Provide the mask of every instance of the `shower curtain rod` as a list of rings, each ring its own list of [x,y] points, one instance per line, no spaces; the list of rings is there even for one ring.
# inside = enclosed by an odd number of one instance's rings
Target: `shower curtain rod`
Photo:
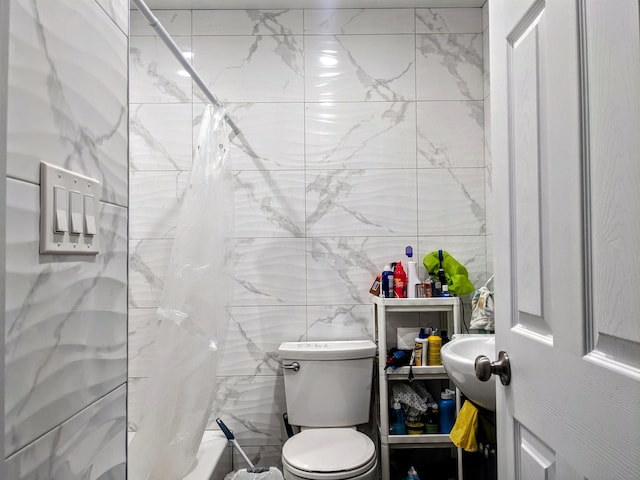
[[[157,32],[159,36],[180,63],[209,100],[214,105],[222,108],[223,106],[216,96],[211,92],[198,73],[184,56],[176,43],[161,23],[155,16],[143,0],[132,0],[136,7],[143,15],[146,19],[149,25]],[[225,113],[225,119],[236,136],[240,136],[240,130],[229,116]]]

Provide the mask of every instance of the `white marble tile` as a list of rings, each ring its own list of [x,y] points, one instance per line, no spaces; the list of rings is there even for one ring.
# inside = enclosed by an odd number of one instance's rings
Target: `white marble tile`
[[[160,238],[174,238],[177,225],[181,201],[188,183],[189,172],[184,171],[180,172],[130,172],[131,194],[129,216],[130,220],[129,239]]]
[[[155,343],[159,323],[159,319],[157,313],[157,308],[129,308],[128,339],[128,375],[131,377],[148,377],[153,367],[153,363],[155,354]]]
[[[493,200],[492,177],[492,165],[490,162],[485,168],[485,202],[486,204],[485,208],[486,214],[486,234],[493,234]]]
[[[261,306],[257,307],[233,307],[223,352],[219,360],[218,376],[222,377],[237,376],[283,375],[277,351],[280,344],[285,341],[306,341],[306,314],[304,306]]]
[[[193,35],[289,35],[302,33],[303,16],[301,9],[283,10],[193,10]]]
[[[193,36],[194,64],[206,83],[222,102],[301,102],[304,97],[303,68],[303,37],[297,35],[258,36]],[[195,95],[202,99],[200,92],[195,90]]]
[[[86,409],[75,415],[5,461],[7,479],[16,480],[68,480],[75,479],[98,480],[120,480],[126,477],[126,386],[123,385],[116,390],[103,397]]]
[[[417,107],[418,129],[417,141],[418,157],[418,166],[422,168],[445,167],[480,167],[484,165],[484,117],[482,101],[432,101],[430,102],[418,102]]]
[[[174,239],[139,239],[129,241],[129,306],[135,308],[158,307],[164,285],[164,281],[174,242]]]
[[[486,232],[485,209],[485,191],[484,168],[454,168],[450,169],[422,169],[418,171],[418,218],[419,232],[420,236],[433,235],[482,235]]]
[[[97,179],[102,183],[102,200],[121,205],[127,205],[127,38],[95,1],[75,2],[30,2],[26,0],[16,0],[11,4],[7,142],[7,176],[39,184],[40,161],[45,161]]]
[[[306,35],[305,40],[305,97],[308,102],[355,101],[405,101],[415,98],[415,41],[413,35],[342,35],[320,36]]]
[[[190,103],[192,99],[192,81],[178,61],[158,36],[131,36],[130,41],[129,69],[130,89],[130,103]],[[182,52],[191,52],[191,37],[184,37],[177,36],[173,38]]]
[[[490,49],[489,36],[488,31],[483,34],[483,90],[485,100],[490,94]]]
[[[128,35],[129,27],[129,0],[96,0],[97,2],[103,9],[122,31],[124,33]]]
[[[222,377],[217,378],[218,389],[209,423],[207,428],[216,428],[215,418],[220,417],[233,432],[235,437],[243,448],[252,446],[281,445],[287,439],[281,415],[286,411],[283,376],[277,376],[244,376]]]
[[[304,142],[304,129],[305,115],[303,103],[226,103],[225,106],[230,116],[242,132],[246,140],[246,144],[241,143],[237,138],[233,139],[230,154],[233,170],[302,170],[304,166],[305,147]],[[200,123],[203,110],[203,104],[194,104],[193,134],[194,138],[193,144],[196,145],[200,127]]]
[[[482,33],[482,17],[480,8],[417,8],[415,11],[416,33]]]
[[[237,240],[237,246],[235,250],[234,289],[234,306],[275,305],[302,305],[306,302],[305,265],[305,240],[300,238],[291,239],[285,238],[246,238]]]
[[[484,142],[484,151],[485,165],[489,165],[492,163],[491,154],[491,108],[490,96],[486,96],[484,103],[484,135],[485,139]]]
[[[482,46],[482,34],[418,34],[416,38],[417,51],[416,56],[416,70],[417,96],[418,100],[479,100],[483,99]]]
[[[469,275],[469,279],[477,289],[483,285],[486,280],[486,240],[484,235],[472,236],[462,236],[447,235],[443,236],[436,236],[420,237],[419,242],[420,256],[417,258],[421,266],[424,256],[431,252],[439,250],[445,250],[464,266],[467,270]],[[426,272],[424,266],[422,270]]]
[[[279,445],[264,445],[262,446],[250,446],[243,449],[254,465],[264,467],[275,467],[282,471],[282,447]],[[241,455],[236,449],[233,449],[233,464],[238,468],[246,468],[246,462]]]
[[[486,253],[487,275],[487,279],[494,274],[494,239],[493,234],[486,236]]]
[[[191,10],[153,10],[154,16],[159,20],[170,35],[175,36],[191,35]],[[149,26],[143,15],[135,9],[132,9],[130,19],[130,36],[151,35],[156,35],[155,30]]]
[[[404,251],[407,245],[417,246],[417,237],[332,237],[307,239],[307,276],[309,284],[307,291],[307,305],[371,304],[369,289],[375,278],[383,269],[384,265],[397,261],[405,261]]]
[[[7,253],[5,406],[6,410],[5,446],[7,455],[22,447],[126,380],[126,283],[127,279],[126,242],[127,220],[126,209],[101,202],[100,215],[101,253],[96,256],[52,256],[39,254],[39,187],[34,185],[10,179],[7,183],[7,224],[14,226],[7,231]]]
[[[127,431],[136,432],[139,427],[143,416],[144,406],[144,396],[148,383],[148,379],[145,377],[129,377],[127,384]]]
[[[416,121],[415,104],[408,102],[366,102],[306,104],[305,140],[306,150],[306,165],[307,169],[416,168],[416,143],[407,139],[415,139],[416,131]]]
[[[235,229],[235,237],[304,237],[305,224],[305,175],[303,171],[240,171],[234,173]]]
[[[129,125],[130,137],[129,151],[130,155],[130,170],[134,171],[151,170],[190,170],[192,165],[192,104],[135,104],[130,106],[130,121]]]
[[[351,170],[313,171],[307,172],[306,224],[308,236],[316,237],[333,236],[338,232],[343,236],[384,236],[413,235],[417,234],[416,215],[417,206],[416,197],[416,171],[411,169],[395,170],[388,169],[370,170]]]
[[[371,305],[340,305],[336,306],[307,306],[307,333],[309,341],[338,340],[360,340],[365,339],[373,341],[375,328]]]
[[[413,9],[372,9],[304,9],[304,18],[305,34],[387,34],[410,33],[415,32]]]
[[[483,5],[481,9],[482,11],[482,25],[483,31],[487,30],[489,26],[489,8],[488,1],[486,1]]]

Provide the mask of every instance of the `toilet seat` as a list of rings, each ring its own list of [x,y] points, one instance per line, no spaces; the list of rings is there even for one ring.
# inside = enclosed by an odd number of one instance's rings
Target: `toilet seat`
[[[290,438],[284,445],[282,456],[283,467],[296,476],[312,480],[342,480],[357,477],[368,472],[376,466],[377,462],[375,447],[370,438],[362,433],[350,428],[320,428],[305,430]]]

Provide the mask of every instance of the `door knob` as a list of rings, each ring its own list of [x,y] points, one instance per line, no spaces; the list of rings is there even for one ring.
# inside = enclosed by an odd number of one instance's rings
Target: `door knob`
[[[511,373],[509,357],[507,353],[503,351],[500,351],[498,360],[492,363],[487,356],[481,355],[475,358],[475,369],[476,377],[481,381],[488,381],[493,373],[499,375],[502,385],[509,385],[511,377]]]

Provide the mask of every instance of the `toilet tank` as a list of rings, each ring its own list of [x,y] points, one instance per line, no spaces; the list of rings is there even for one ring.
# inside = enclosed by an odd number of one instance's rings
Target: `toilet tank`
[[[303,427],[349,427],[368,422],[370,408],[373,367],[376,345],[368,340],[345,341],[287,342],[281,344],[278,351],[282,365],[290,365],[297,361],[300,367],[298,371],[291,369],[284,369],[284,381],[288,419],[291,424]]]

